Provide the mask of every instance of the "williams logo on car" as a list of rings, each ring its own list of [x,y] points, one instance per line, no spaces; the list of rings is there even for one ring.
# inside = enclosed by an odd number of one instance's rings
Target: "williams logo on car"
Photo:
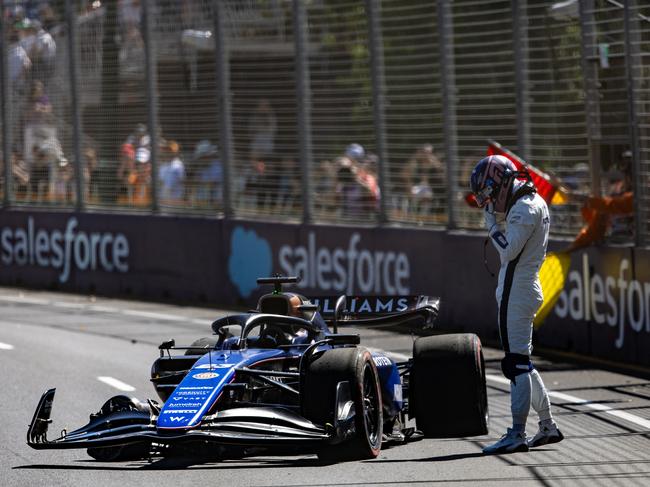
[[[218,373],[210,372],[205,372],[201,373],[195,374],[192,377],[196,379],[202,379],[202,380],[215,378],[220,376],[219,375]]]

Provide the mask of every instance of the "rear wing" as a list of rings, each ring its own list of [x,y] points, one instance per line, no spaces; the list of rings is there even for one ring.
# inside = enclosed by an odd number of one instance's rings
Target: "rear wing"
[[[411,295],[407,296],[361,296],[345,297],[346,301],[345,306],[341,314],[337,318],[335,323],[339,326],[405,326],[418,329],[427,329],[433,327],[439,314],[440,301],[439,297],[434,297],[419,295]],[[319,307],[320,312],[328,326],[334,325],[335,319],[335,308],[339,297],[329,296],[310,297],[310,301]]]

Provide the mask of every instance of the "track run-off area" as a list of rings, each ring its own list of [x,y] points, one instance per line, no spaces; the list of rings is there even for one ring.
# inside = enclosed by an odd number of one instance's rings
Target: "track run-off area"
[[[0,288],[0,367],[1,373],[0,486],[209,485],[245,486],[488,485],[544,486],[559,485],[609,486],[616,485],[650,485],[650,380],[640,375],[625,375],[586,365],[533,357],[551,394],[554,415],[566,438],[563,442],[522,453],[498,456],[483,456],[481,447],[498,439],[510,423],[508,382],[499,371],[501,353],[498,349],[485,348],[490,415],[490,435],[456,439],[427,439],[383,450],[376,460],[322,465],[314,455],[282,456],[261,456],[204,463],[188,458],[110,463],[95,462],[83,450],[35,451],[26,445],[26,430],[41,394],[48,388],[57,387],[49,435],[54,438],[63,429],[80,427],[112,395],[127,394],[141,399],[158,398],[149,380],[151,364],[159,354],[157,345],[172,337],[180,347],[211,333],[210,323],[228,312],[223,310]],[[411,356],[413,336],[377,329],[355,329],[366,347],[387,350],[399,361]],[[529,417],[528,434],[536,432],[536,417]]]

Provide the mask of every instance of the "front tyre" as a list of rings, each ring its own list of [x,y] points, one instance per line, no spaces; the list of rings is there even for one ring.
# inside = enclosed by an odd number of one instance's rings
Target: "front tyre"
[[[116,413],[127,412],[134,413],[132,418],[127,421],[132,424],[148,424],[151,412],[148,404],[142,403],[136,399],[123,395],[117,395],[106,401],[98,413],[91,415],[91,420],[98,419],[108,418]],[[87,449],[88,455],[98,461],[107,462],[129,461],[150,458],[151,442],[145,441],[139,443],[106,447],[92,447]],[[109,422],[105,427],[111,427]]]
[[[303,412],[305,417],[320,425],[335,425],[336,393],[338,382],[348,382],[355,409],[354,422],[350,437],[342,443],[325,447],[317,453],[320,459],[330,462],[369,459],[377,457],[381,449],[383,425],[381,390],[378,373],[369,351],[363,348],[341,348],[326,351],[312,361],[308,366],[303,387]]]

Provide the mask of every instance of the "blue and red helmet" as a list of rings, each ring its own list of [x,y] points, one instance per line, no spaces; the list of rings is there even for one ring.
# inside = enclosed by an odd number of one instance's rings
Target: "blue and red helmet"
[[[515,180],[517,169],[513,162],[501,155],[491,155],[480,160],[477,164],[472,172],[470,179],[470,188],[474,196],[479,207],[483,207],[490,202],[494,205],[494,211],[501,212],[505,212],[512,186]]]

